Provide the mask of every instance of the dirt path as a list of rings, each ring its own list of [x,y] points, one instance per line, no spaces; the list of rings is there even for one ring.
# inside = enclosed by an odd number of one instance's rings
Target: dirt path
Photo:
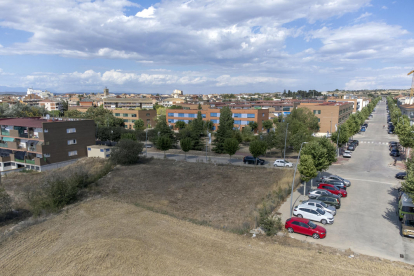
[[[31,227],[0,245],[0,270],[2,275],[312,275],[413,275],[413,267],[397,263],[374,261],[328,254],[321,252],[285,246],[224,232],[208,227],[200,226],[148,211],[129,204],[117,202],[106,199],[97,199],[80,204],[41,224]]]

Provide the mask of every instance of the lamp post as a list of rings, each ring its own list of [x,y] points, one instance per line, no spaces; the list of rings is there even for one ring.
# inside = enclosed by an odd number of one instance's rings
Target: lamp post
[[[286,131],[285,138],[284,154],[284,163],[285,161],[285,157],[286,147],[286,143],[287,137],[288,127],[289,123],[287,123]]]
[[[293,193],[293,189],[295,178],[296,173],[299,160],[300,156],[300,154],[303,144],[309,143],[307,142],[302,142],[298,156],[296,165],[293,178],[292,183],[291,191],[290,208],[290,217],[292,217],[292,209]],[[306,183],[305,184],[306,186]]]
[[[148,157],[147,152],[148,147],[147,146],[148,137],[147,136],[148,130],[146,129],[145,133],[146,131],[146,140],[145,144],[146,150],[146,157]]]

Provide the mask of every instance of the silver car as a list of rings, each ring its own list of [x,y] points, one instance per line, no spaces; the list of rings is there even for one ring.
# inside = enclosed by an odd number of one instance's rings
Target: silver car
[[[342,181],[347,187],[351,186],[351,182],[349,180],[343,179],[343,178],[336,175],[330,175],[326,176],[322,176],[322,179],[331,180]]]
[[[325,211],[331,213],[334,217],[336,214],[336,207],[334,206],[330,206],[323,202],[319,200],[308,199],[310,200],[303,201],[300,206],[312,206],[317,207]]]
[[[336,195],[335,195],[328,191],[323,189],[313,189],[315,190],[311,190],[308,195],[309,199],[314,199],[320,196],[326,196],[335,197],[340,199],[340,197]]]

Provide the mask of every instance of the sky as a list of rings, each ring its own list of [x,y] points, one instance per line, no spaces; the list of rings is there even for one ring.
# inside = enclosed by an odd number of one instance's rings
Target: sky
[[[411,78],[406,74],[414,68],[414,27],[412,15],[414,1],[399,0],[219,0],[160,1],[96,0],[1,0],[0,5],[0,91],[25,91],[28,87],[56,92],[100,92],[107,86],[111,92],[149,93],[171,93],[175,89],[183,90],[185,94],[280,92],[284,90],[311,90],[326,91],[338,89],[356,90],[361,89],[408,89],[411,85]]]

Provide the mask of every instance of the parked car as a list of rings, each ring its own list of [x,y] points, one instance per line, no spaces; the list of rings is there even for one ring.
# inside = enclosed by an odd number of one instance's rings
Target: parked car
[[[315,199],[325,203],[328,205],[333,206],[337,209],[340,209],[341,205],[341,201],[340,198],[332,194],[332,196],[327,195],[323,195],[316,198]]]
[[[343,181],[347,187],[351,186],[351,182],[348,180],[336,175],[324,175],[326,176],[322,176],[323,181],[324,180],[327,179],[338,180]]]
[[[390,141],[388,144],[390,145],[388,146],[397,145],[398,145],[398,142],[394,141]]]
[[[311,236],[315,239],[324,238],[326,237],[326,230],[324,227],[316,225],[316,224],[311,221],[307,219],[293,217],[288,219],[287,219],[285,223],[285,230],[286,228],[289,233],[297,233]]]
[[[315,199],[320,196],[327,196],[336,198],[340,199],[341,198],[337,195],[333,194],[330,192],[326,190],[322,189],[313,189],[315,190],[311,190],[308,194],[308,197],[311,199]]]
[[[356,150],[355,149],[355,146],[351,144],[351,145],[348,146],[347,150],[352,151]]]
[[[394,176],[398,179],[405,179],[407,174],[407,172],[400,172],[398,173]]]
[[[407,194],[403,193],[399,201],[398,210],[399,219],[402,220],[404,215],[409,214],[414,215],[414,205],[412,200]]]
[[[347,150],[345,150],[343,154],[343,157],[346,158],[351,158],[351,152]]]
[[[357,140],[352,140],[352,143],[355,143],[358,147],[359,145],[359,141]]]
[[[151,148],[154,146],[151,144],[145,144],[144,147],[147,148]]]
[[[354,142],[351,143],[347,145],[349,146],[350,145],[354,147],[356,149],[358,145]]]
[[[364,127],[368,128],[368,123],[364,123],[363,126],[366,126]]]
[[[333,215],[320,209],[320,208],[308,206],[306,207],[302,207],[296,206],[293,211],[293,215],[297,216],[298,217],[320,222],[325,225],[326,224],[332,224],[334,223],[334,219]]]
[[[327,190],[333,194],[335,194],[341,197],[347,197],[347,192],[345,190],[337,188],[337,187],[332,184],[328,184],[322,183],[318,185],[318,189],[323,189]]]
[[[389,128],[388,133],[389,134],[393,134],[393,130],[390,130]]]
[[[255,158],[252,156],[245,156],[243,159],[243,163],[246,164],[257,164],[255,163],[262,165],[264,165],[265,161],[264,160],[259,158]]]
[[[405,214],[402,221],[402,235],[405,237],[414,237],[414,215],[410,214]]]
[[[399,151],[399,147],[397,146],[392,146],[388,148],[390,149],[388,150],[393,151],[394,150],[395,151]]]
[[[346,190],[346,186],[344,182],[340,180],[326,179],[321,182],[321,184],[331,184],[340,189],[342,189]]]
[[[292,167],[293,165],[292,163],[285,160],[279,159],[280,160],[276,160],[273,165],[279,167]]]
[[[397,150],[393,150],[390,152],[390,156],[397,157],[401,156],[400,155],[399,151]]]
[[[336,207],[327,205],[326,203],[322,202],[323,201],[308,199],[310,200],[302,201],[301,205],[299,205],[299,207],[303,205],[306,207],[306,206],[310,206],[319,208],[325,211],[331,213],[334,217],[336,214]]]

